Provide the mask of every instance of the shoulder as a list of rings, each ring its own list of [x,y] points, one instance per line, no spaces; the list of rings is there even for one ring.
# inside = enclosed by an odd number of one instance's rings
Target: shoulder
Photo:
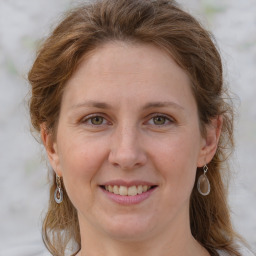
[[[240,250],[241,255],[244,256],[255,256],[255,254],[251,252],[248,248],[245,247],[241,247]]]
[[[253,253],[247,248],[243,246],[239,248],[239,252],[241,253],[241,256],[256,256],[254,253]],[[230,256],[227,252],[219,250],[217,250],[217,251],[219,255],[220,256]]]

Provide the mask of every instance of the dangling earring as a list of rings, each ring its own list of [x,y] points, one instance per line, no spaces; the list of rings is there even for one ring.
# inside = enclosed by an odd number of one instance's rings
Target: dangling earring
[[[203,168],[204,174],[201,175],[198,180],[197,184],[197,188],[200,194],[204,196],[208,195],[210,192],[210,183],[206,175],[206,174],[208,170],[207,164],[206,166],[205,164]]]
[[[56,202],[56,203],[60,204],[63,200],[63,191],[61,187],[61,179],[56,173],[56,181],[57,187],[54,194],[54,198]]]

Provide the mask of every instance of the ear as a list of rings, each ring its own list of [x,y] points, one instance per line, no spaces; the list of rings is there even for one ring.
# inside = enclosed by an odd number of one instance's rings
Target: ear
[[[47,155],[50,163],[53,169],[57,175],[61,177],[62,175],[60,168],[60,161],[57,149],[57,145],[56,142],[54,142],[53,134],[47,129],[45,123],[44,123],[40,125],[40,129],[41,139],[43,143],[46,150]]]
[[[202,141],[201,149],[200,154],[198,160],[197,166],[200,167],[204,166],[204,165],[209,163],[211,161],[215,154],[217,149],[220,136],[223,122],[223,120],[222,116],[219,116],[211,120],[210,125],[209,123],[206,127],[206,132],[205,136]]]

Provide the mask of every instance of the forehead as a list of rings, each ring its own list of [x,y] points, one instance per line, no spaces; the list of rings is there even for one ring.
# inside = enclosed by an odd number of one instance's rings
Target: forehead
[[[151,72],[153,70],[154,76],[158,73],[163,74],[167,72],[169,73],[171,72],[179,74],[183,76],[184,72],[176,63],[169,53],[162,49],[151,44],[135,43],[119,41],[112,41],[104,44],[98,47],[82,58],[81,62],[77,69],[74,73],[72,77],[76,76],[86,68],[89,72],[106,73],[110,73],[114,72],[122,74],[124,73],[128,74],[129,73],[139,74],[139,73],[147,71]]]
[[[135,95],[143,96],[143,99],[153,100],[156,96],[161,100],[166,101],[173,97],[179,98],[192,96],[189,78],[183,69],[181,69],[167,52],[151,44],[135,44],[120,42],[111,42],[97,48],[88,55],[83,58],[77,69],[67,83],[64,93],[63,99],[69,98],[69,101],[87,99],[94,100],[93,97],[100,97],[105,100],[113,100],[113,95],[115,95],[117,100],[134,99]]]

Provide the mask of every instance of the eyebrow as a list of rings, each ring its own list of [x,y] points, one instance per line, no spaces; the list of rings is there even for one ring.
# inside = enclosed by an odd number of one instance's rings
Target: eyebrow
[[[144,110],[152,108],[159,108],[170,107],[175,108],[180,110],[184,110],[184,108],[180,105],[174,102],[169,101],[166,101],[162,102],[150,102],[146,104],[142,107],[142,110]],[[89,101],[88,101],[74,105],[71,107],[72,109],[86,107],[93,107],[101,109],[111,109],[113,108],[111,105],[104,102],[100,102],[91,100]]]
[[[143,110],[153,108],[159,108],[170,107],[175,108],[181,110],[185,110],[183,109],[185,108],[180,105],[174,102],[168,101],[164,101],[166,102],[152,102],[148,103],[142,108]]]
[[[108,104],[103,102],[91,101],[92,100],[88,101],[74,105],[71,107],[72,109],[76,108],[87,107],[93,107],[103,109],[110,109],[112,108],[111,105]]]

